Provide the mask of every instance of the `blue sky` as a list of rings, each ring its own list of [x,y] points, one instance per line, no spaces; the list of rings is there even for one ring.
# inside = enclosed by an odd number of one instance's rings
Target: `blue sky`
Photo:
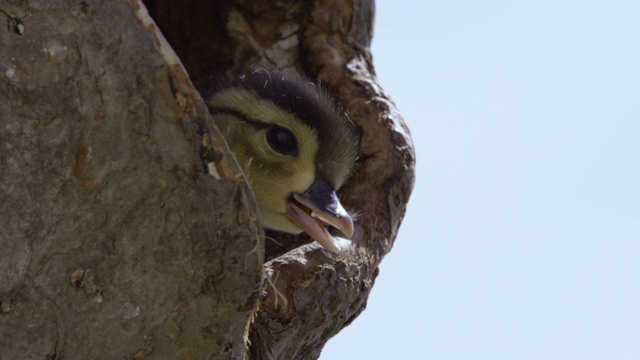
[[[417,152],[417,181],[400,234],[391,253],[385,258],[365,312],[325,346],[321,359],[444,359],[640,359],[640,1],[404,1],[378,0],[372,52],[379,81],[398,106],[412,132]]]

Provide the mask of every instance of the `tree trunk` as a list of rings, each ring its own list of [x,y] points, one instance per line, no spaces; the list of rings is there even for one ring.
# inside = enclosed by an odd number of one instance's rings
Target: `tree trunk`
[[[8,25],[0,29],[0,275],[0,354],[6,359],[144,359],[317,359],[324,344],[363,310],[383,256],[391,249],[413,185],[414,152],[409,133],[395,107],[376,82],[369,50],[374,4],[366,0],[266,1],[123,1],[0,1],[0,17]],[[251,191],[200,97],[210,76],[250,71],[252,66],[291,68],[323,82],[338,98],[360,130],[362,147],[357,169],[340,194],[344,207],[359,210],[353,248],[343,254],[329,254],[304,236],[264,235]]]

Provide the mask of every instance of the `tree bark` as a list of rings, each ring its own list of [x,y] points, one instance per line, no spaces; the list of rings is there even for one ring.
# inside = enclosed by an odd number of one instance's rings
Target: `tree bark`
[[[377,84],[368,47],[372,36],[373,2],[363,0],[265,1],[129,1],[0,1],[0,16],[8,25],[0,30],[0,352],[7,358],[96,359],[130,358],[225,359],[317,359],[324,344],[363,311],[381,260],[393,245],[414,181],[414,153],[410,135],[393,103]],[[307,238],[268,232],[266,243],[253,195],[196,89],[205,91],[209,77],[250,71],[255,66],[290,68],[320,81],[338,97],[360,130],[362,147],[357,169],[340,194],[344,207],[359,211],[353,248],[342,254],[329,254]]]

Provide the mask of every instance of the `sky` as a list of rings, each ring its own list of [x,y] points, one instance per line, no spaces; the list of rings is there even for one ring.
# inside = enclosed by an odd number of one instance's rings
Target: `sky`
[[[380,265],[380,273],[363,314],[328,343],[321,356],[321,360],[420,359],[456,360],[541,359],[640,359],[640,1],[457,1],[377,0],[372,54],[380,83],[395,102],[411,130],[416,149],[417,179],[395,247]]]

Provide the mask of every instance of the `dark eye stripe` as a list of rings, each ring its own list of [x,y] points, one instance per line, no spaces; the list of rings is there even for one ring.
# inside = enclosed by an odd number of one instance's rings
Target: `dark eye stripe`
[[[315,131],[319,150],[316,155],[315,161],[320,175],[325,179],[333,179],[332,183],[340,185],[353,167],[359,151],[358,138],[355,127],[338,105],[333,97],[321,85],[314,85],[307,80],[291,73],[274,71],[256,71],[249,76],[236,78],[229,86],[236,90],[252,91],[259,99],[266,99],[276,106],[282,109],[300,121],[306,124]]]
[[[272,127],[273,125],[256,120],[249,117],[245,114],[237,110],[224,108],[220,108],[212,109],[210,107],[210,112],[213,117],[215,122],[215,115],[222,114],[226,114],[231,115],[237,117],[241,119],[248,124],[260,129],[264,129]]]
[[[298,143],[296,138],[291,131],[285,128],[250,118],[245,114],[234,109],[220,108],[215,109],[210,109],[210,113],[215,117],[216,114],[228,114],[239,118],[247,124],[259,129],[267,129],[266,137],[267,141],[272,148],[279,153],[286,155],[297,156],[298,154]]]

